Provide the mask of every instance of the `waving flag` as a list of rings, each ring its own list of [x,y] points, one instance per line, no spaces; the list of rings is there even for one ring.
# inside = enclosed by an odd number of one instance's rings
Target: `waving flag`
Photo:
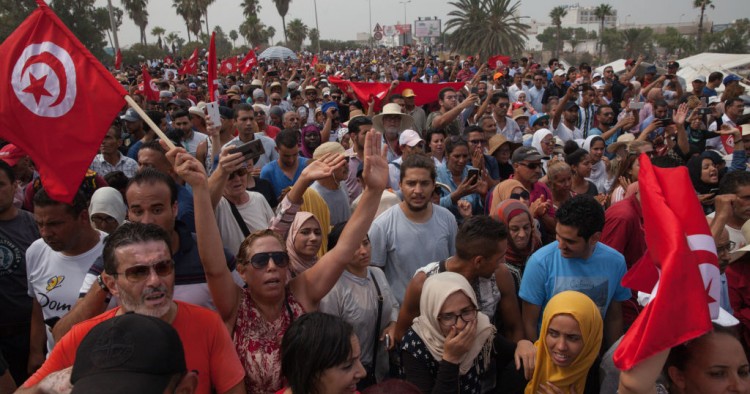
[[[182,69],[179,70],[179,74],[183,75],[194,74],[197,72],[198,50],[197,47],[192,54],[187,60],[183,61]]]
[[[208,90],[210,101],[216,101],[217,71],[217,64],[215,42],[215,32],[212,32],[210,40],[208,58]]]
[[[384,98],[390,86],[388,83],[368,82],[353,82],[336,77],[329,77],[329,82],[339,87],[342,91],[346,92],[350,86],[359,101],[366,105],[374,95],[376,99],[376,107],[379,107],[379,102]],[[396,88],[392,91],[392,94],[400,93],[405,89],[412,89],[415,94],[415,105],[419,106],[437,101],[440,90],[447,87],[451,87],[457,90],[461,89],[465,84],[460,82],[452,83],[429,84],[410,82],[400,82]]]
[[[163,60],[165,66],[172,66],[174,63],[173,58],[169,55],[168,55],[164,58],[164,62]]]
[[[121,70],[122,62],[122,55],[120,49],[117,49],[117,51],[115,57],[115,62],[114,66],[116,70]]]
[[[240,72],[243,74],[249,73],[257,64],[257,60],[255,52],[253,50],[249,50],[247,54],[243,59],[240,64],[241,68]]]
[[[489,58],[488,63],[489,69],[494,70],[505,65],[510,65],[511,58],[509,56],[501,55],[497,55]]]
[[[233,56],[230,57],[225,59],[221,62],[219,69],[219,74],[223,75],[227,75],[233,72],[236,72],[238,67],[237,66],[237,58]]]
[[[145,64],[142,65],[143,85],[143,93],[147,100],[152,101],[159,101],[159,93],[160,93],[158,88],[152,79],[149,73]]]
[[[614,356],[615,365],[622,370],[628,370],[641,361],[657,353],[702,335],[712,329],[711,319],[718,318],[721,281],[715,244],[700,204],[696,197],[686,168],[655,168],[644,153],[640,158],[639,185],[648,253],[628,271],[623,280],[623,286],[650,293],[650,301],[625,335]]]
[[[38,168],[43,185],[52,198],[65,202],[71,202],[111,123],[125,103],[124,98],[127,92],[78,40],[42,0],[36,0],[39,6],[0,46],[0,85],[0,136],[28,152]]]

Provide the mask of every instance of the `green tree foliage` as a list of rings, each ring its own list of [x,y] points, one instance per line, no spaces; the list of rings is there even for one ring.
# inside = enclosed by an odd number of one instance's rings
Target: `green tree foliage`
[[[113,49],[115,46],[112,37],[112,30],[109,15],[108,9],[104,7],[100,7],[95,10],[95,16],[96,24],[100,26],[104,27],[110,45]],[[119,29],[122,24],[122,20],[124,13],[122,9],[118,7],[113,6],[113,15],[114,17],[115,27],[119,32]]]
[[[257,16],[257,14],[261,9],[261,5],[259,4],[259,0],[243,0],[240,6],[242,7],[243,11],[243,15],[246,17],[253,15]]]
[[[239,26],[239,34],[253,47],[267,44],[269,40],[275,33],[275,29],[272,27],[266,27],[259,19],[256,15],[251,15]]]
[[[362,44],[357,41],[352,41],[328,40],[322,39],[320,42],[321,51],[336,51],[341,50],[361,48],[365,48],[367,46]]]
[[[215,47],[216,45],[217,58],[222,58],[226,57],[230,54],[232,50],[232,46],[230,42],[226,33],[222,30],[220,26],[215,26],[214,31],[216,33],[215,38]]]
[[[654,35],[654,39],[658,46],[664,49],[667,55],[675,55],[679,58],[686,54],[693,53],[695,48],[693,40],[687,38],[680,34],[678,30],[672,27],[668,27],[664,33]]]
[[[567,14],[567,9],[562,6],[558,6],[553,8],[550,12],[549,17],[551,18],[551,22],[556,28],[557,35],[554,54],[555,52],[555,57],[559,57],[560,52],[563,47],[562,45],[563,41],[561,36],[562,32],[562,20]]]
[[[600,4],[595,10],[595,15],[600,21],[600,28],[599,32],[600,37],[604,29],[605,21],[607,17],[613,15],[613,10],[611,6],[607,4]],[[602,57],[603,46],[600,39],[599,46],[599,59],[603,58]]]
[[[138,26],[140,33],[140,41],[143,45],[147,44],[146,35],[146,27],[148,24],[148,19],[149,15],[147,9],[148,0],[122,0],[123,6],[129,18]]]
[[[192,41],[191,34],[192,32],[197,38],[201,30],[201,23],[202,11],[198,6],[196,2],[192,0],[173,0],[173,7],[178,15],[183,18],[186,25],[187,34],[188,38],[188,42]]]
[[[135,65],[150,59],[161,59],[166,55],[166,51],[154,44],[144,45],[139,43],[133,45],[128,48],[122,50],[123,60],[123,65]]]
[[[236,45],[236,41],[239,37],[238,33],[236,30],[232,29],[229,33],[229,38],[232,42],[232,47],[234,48]]]
[[[702,51],[704,47],[703,43],[704,21],[704,17],[706,8],[714,8],[716,7],[712,4],[712,0],[693,0],[693,8],[699,8],[700,10],[699,28],[697,36],[697,47],[698,51]]]
[[[313,28],[309,30],[308,38],[310,39],[311,45],[311,51],[318,51],[319,46],[320,36],[318,29],[314,28]]]
[[[727,53],[738,53],[736,54],[750,53],[750,28],[750,19],[744,18],[735,21],[730,27],[720,32],[714,33],[707,35],[707,39],[705,44],[710,44],[710,52]]]
[[[303,41],[307,38],[309,31],[308,27],[299,19],[292,19],[286,27],[287,37],[287,41],[291,50],[297,51],[301,50],[302,45]]]
[[[104,49],[106,45],[105,34],[109,22],[107,19],[107,25],[101,25],[102,22],[97,20],[97,7],[94,6],[95,0],[56,0],[50,7],[64,23],[76,36],[92,54],[100,60],[106,63],[112,62],[112,58],[105,53]],[[15,26],[17,27],[21,20]]]
[[[288,12],[291,0],[273,0],[278,12],[282,19],[282,24],[284,35],[286,45],[288,45],[288,37],[287,26],[285,21],[285,17]]]
[[[449,18],[444,29],[451,32],[449,41],[453,50],[465,53],[479,54],[481,59],[487,59],[491,56],[498,54],[505,54],[514,55],[522,52],[527,37],[524,31],[529,27],[521,22],[518,17],[520,2],[511,4],[511,0],[456,0],[448,3],[456,8],[448,13]]]

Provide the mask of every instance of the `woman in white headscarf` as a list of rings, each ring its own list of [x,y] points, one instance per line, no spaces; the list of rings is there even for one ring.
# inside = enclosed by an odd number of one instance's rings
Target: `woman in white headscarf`
[[[550,130],[545,128],[537,130],[533,135],[531,146],[537,149],[542,155],[543,173],[546,175],[548,168],[548,164],[549,160],[554,153],[555,141],[553,134]]]
[[[93,194],[90,202],[89,211],[90,220],[94,228],[109,234],[111,233],[124,222],[127,209],[121,194],[118,190],[111,187],[100,187]]]
[[[474,291],[464,276],[451,272],[444,272],[427,278],[423,287],[420,302],[421,315],[415,318],[411,327],[403,338],[402,345],[402,364],[406,380],[416,385],[424,393],[433,392],[433,388],[451,388],[452,392],[463,393],[481,392],[481,383],[480,376],[488,369],[494,336],[496,331],[486,315],[478,311],[478,305]]]
[[[598,134],[585,139],[582,148],[589,152],[592,167],[589,179],[591,181],[596,185],[597,189],[600,194],[606,193],[611,185],[607,168],[603,154],[605,149],[605,142]]]

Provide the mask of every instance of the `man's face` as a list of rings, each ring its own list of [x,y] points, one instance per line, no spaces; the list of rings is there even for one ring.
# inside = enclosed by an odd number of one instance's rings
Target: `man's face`
[[[390,115],[384,115],[382,121],[384,129],[395,129],[400,130],[401,121],[401,117],[402,116],[398,115],[388,114]]]
[[[160,318],[168,314],[173,304],[174,280],[174,264],[167,245],[162,241],[146,241],[116,248],[114,254],[118,272],[110,281],[113,286],[108,286],[114,295],[118,297],[122,305],[124,311]],[[127,276],[125,272],[134,272],[140,266],[149,268],[148,275],[142,279],[133,274]],[[173,267],[166,276],[160,276],[153,266],[169,264]]]
[[[64,253],[64,254],[79,247],[79,242],[85,225],[90,227],[87,210],[82,211],[78,216],[74,216],[69,210],[70,206],[62,204],[56,204],[47,206],[35,206],[34,213],[34,218],[39,229],[40,234],[46,244],[55,251]]]
[[[695,80],[691,82],[693,90],[693,91],[696,95],[700,95],[702,92],[705,85],[704,83],[698,80]]]
[[[582,102],[585,104],[590,104],[594,102],[595,98],[595,92],[592,90],[588,90],[582,93]]]
[[[283,119],[283,126],[284,128],[288,128],[299,129],[300,125],[300,115],[295,112],[288,112],[284,114]]]
[[[507,112],[510,105],[509,99],[507,98],[500,98],[498,102],[494,107],[494,113],[496,118],[500,119],[506,116],[507,116]]]
[[[471,154],[476,151],[484,152],[487,145],[487,141],[483,132],[476,131],[472,131],[467,135],[469,148]]]
[[[540,160],[535,161],[522,161],[514,164],[514,173],[516,177],[520,181],[524,183],[533,184],[537,182],[542,176],[542,164]]]
[[[734,217],[736,221],[744,223],[745,221],[750,220],[750,186],[739,186],[736,193],[737,199],[732,203],[733,209]]]
[[[189,89],[185,87],[181,87],[180,89],[179,87],[177,94],[180,99],[188,99],[189,95]]]
[[[444,95],[443,100],[440,100],[440,104],[443,109],[447,111],[453,109],[457,104],[457,96],[456,92],[452,91],[447,91]]]
[[[184,134],[188,134],[191,130],[192,126],[192,124],[188,116],[183,116],[178,118],[174,119],[173,124],[173,128],[181,130]]]
[[[367,133],[372,129],[372,125],[360,125],[358,133],[351,133],[351,138],[355,143],[357,147],[357,152],[364,152],[364,147]]]
[[[224,187],[223,194],[225,196],[235,197],[239,197],[244,194],[247,187],[247,171],[245,168],[241,168],[233,172],[229,176],[229,178]]]
[[[240,110],[235,118],[235,127],[238,129],[239,133],[245,136],[252,135],[258,127],[255,121],[254,111],[248,111]]]
[[[654,118],[663,118],[667,117],[667,107],[665,106],[657,106],[655,107],[654,108]]]
[[[726,229],[722,229],[721,233],[715,240],[715,245],[717,250],[718,258],[718,262],[721,272],[723,273],[728,265],[731,257],[730,252],[732,244],[730,242],[729,234]]]
[[[139,121],[126,121],[124,122],[129,133],[132,134],[140,130],[141,128],[141,120],[137,120]]]
[[[270,99],[271,105],[280,105],[282,101],[281,95],[278,93],[273,93],[270,95]]]
[[[283,146],[276,148],[279,154],[279,161],[282,168],[289,169],[296,167],[298,160],[299,151],[299,147],[295,145],[295,146],[290,148]]]
[[[302,95],[297,95],[299,96],[295,96],[292,100],[293,105],[296,107],[298,107],[304,104],[304,99]]]
[[[255,111],[254,114],[254,118],[257,124],[259,130],[263,130],[264,127],[266,123],[266,119],[265,114],[263,111]]]
[[[565,82],[566,78],[565,74],[560,74],[558,75],[553,77],[553,81],[554,80],[556,84],[561,85]]]
[[[412,97],[404,97],[404,106],[407,108],[413,108],[415,105],[414,100],[415,100],[414,96],[410,96]]]
[[[744,110],[744,105],[742,101],[741,100],[735,102],[731,105],[726,107],[725,111],[728,117],[732,119],[736,119],[740,116],[741,116]]]
[[[105,135],[105,136],[100,146],[100,153],[107,155],[116,153],[119,145],[119,140],[118,138],[119,130],[111,126]]]
[[[546,80],[544,76],[540,75],[536,75],[533,77],[533,81],[534,85],[537,89],[541,89],[542,88],[545,81]]]
[[[519,85],[522,83],[522,79],[523,79],[522,75],[520,73],[516,72],[514,75],[513,79],[513,83],[518,86]]]
[[[606,67],[603,74],[604,81],[605,80],[609,82],[613,80],[614,78],[614,73],[613,68],[609,67]]]
[[[140,149],[138,152],[138,170],[140,171],[146,168],[152,168],[160,172],[167,174],[171,173],[172,168],[168,161],[163,153],[149,149]]]
[[[435,186],[435,181],[431,178],[430,173],[427,169],[421,168],[410,168],[405,171],[404,177],[400,179],[399,185],[403,195],[405,204],[410,211],[417,212],[426,209],[431,203],[431,199]]]
[[[178,210],[176,201],[173,205],[170,200],[171,196],[169,187],[165,183],[157,182],[151,183],[131,184],[126,191],[126,198],[128,205],[128,220],[135,222],[156,224],[169,233],[173,233],[176,218]]]
[[[601,109],[597,117],[598,122],[607,126],[611,126],[615,124],[616,120],[614,116],[614,111],[610,108],[606,108],[606,107]]]
[[[490,137],[496,134],[496,126],[495,121],[491,118],[489,117],[482,120],[481,126],[485,135],[485,137],[490,136]]]
[[[14,196],[16,191],[17,186],[15,182],[11,182],[8,176],[5,171],[0,171],[0,213],[4,213],[8,211],[13,205]]]
[[[568,259],[572,258],[587,259],[593,251],[594,246],[598,240],[600,232],[591,236],[588,241],[578,235],[578,228],[557,223],[556,228],[558,247],[563,257]]]
[[[563,113],[565,121],[569,123],[573,123],[577,122],[579,114],[578,111],[578,107],[572,107],[572,108],[565,110]]]
[[[305,96],[307,100],[308,101],[313,102],[317,100],[317,91],[313,90],[307,90],[309,91],[305,91]]]

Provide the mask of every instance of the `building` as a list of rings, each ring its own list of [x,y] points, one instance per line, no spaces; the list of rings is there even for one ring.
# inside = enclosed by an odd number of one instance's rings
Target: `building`
[[[601,20],[595,15],[596,7],[582,7],[577,4],[564,6],[568,10],[567,15],[562,20],[562,26],[575,28],[582,27],[590,31],[598,31],[601,23]],[[604,26],[606,28],[614,28],[617,24],[617,10],[613,8],[612,11],[612,15],[605,17]]]

